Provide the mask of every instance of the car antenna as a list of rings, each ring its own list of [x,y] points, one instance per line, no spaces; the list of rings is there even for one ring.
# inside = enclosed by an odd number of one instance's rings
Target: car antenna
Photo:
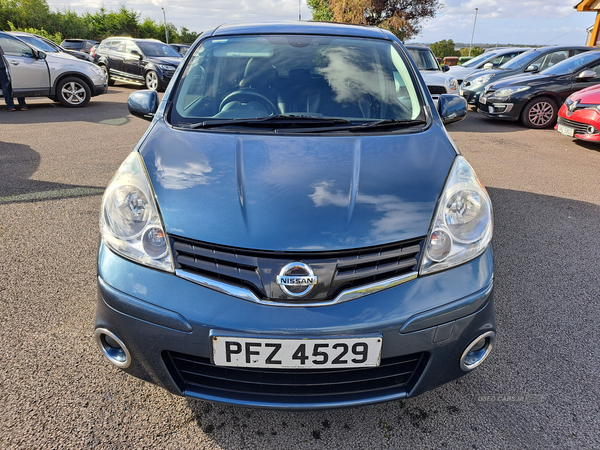
[[[548,43],[553,41],[557,39],[566,35],[566,34],[570,34],[567,32],[543,44],[541,45],[545,45],[548,44]]]

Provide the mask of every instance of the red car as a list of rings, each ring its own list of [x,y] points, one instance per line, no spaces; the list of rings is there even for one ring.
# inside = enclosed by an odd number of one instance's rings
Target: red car
[[[583,140],[595,142],[600,142],[600,85],[595,85],[574,93],[569,97],[565,101],[558,113],[558,121],[555,127],[561,134]]]

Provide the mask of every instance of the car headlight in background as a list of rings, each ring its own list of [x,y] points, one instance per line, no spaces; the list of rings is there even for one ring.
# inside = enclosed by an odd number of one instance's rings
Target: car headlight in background
[[[102,79],[106,81],[106,76],[104,71],[98,66],[94,64],[92,64],[92,69],[96,75],[97,75]]]
[[[138,263],[170,272],[174,271],[173,260],[167,238],[141,156],[137,152],[133,152],[125,160],[113,178],[104,194],[101,207],[100,228],[102,239],[113,251],[122,256]]]
[[[524,91],[530,89],[530,86],[516,86],[514,87],[502,88],[495,91],[493,95],[495,97],[501,99],[508,99],[508,98],[516,93]]]
[[[494,76],[494,74],[487,74],[489,75],[484,75],[476,78],[471,81],[471,84],[474,85],[483,85],[488,83]]]
[[[169,65],[160,65],[158,66],[161,70],[168,71],[175,71],[176,69],[176,67]]]
[[[458,90],[459,86],[457,81],[456,78],[451,78],[449,82],[450,89],[450,93],[451,92]]]
[[[464,157],[458,156],[454,162],[436,210],[430,232],[423,253],[420,269],[420,275],[424,275],[462,264],[478,256],[485,251],[491,241],[493,232],[493,218],[491,201],[487,192],[477,177],[474,171]]]

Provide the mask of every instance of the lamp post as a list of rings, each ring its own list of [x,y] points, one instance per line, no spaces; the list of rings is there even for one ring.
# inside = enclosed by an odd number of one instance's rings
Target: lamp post
[[[164,8],[165,7],[161,7],[161,8],[163,12],[164,23],[166,40],[166,44],[170,43],[169,42],[168,30],[167,26],[166,15]]]
[[[301,0],[299,0],[299,21],[301,21]]]
[[[475,8],[476,13],[475,15],[474,24],[473,28],[471,41],[469,51],[469,57],[471,56],[471,52],[473,41],[474,34],[476,23],[477,18],[478,8]]]

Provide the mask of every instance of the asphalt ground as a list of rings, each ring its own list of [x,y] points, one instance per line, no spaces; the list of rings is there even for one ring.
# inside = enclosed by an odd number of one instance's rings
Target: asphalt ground
[[[456,381],[412,399],[352,409],[312,412],[283,412],[237,408],[178,397],[120,372],[103,358],[93,339],[96,292],[96,251],[99,237],[98,218],[102,190],[149,124],[128,114],[125,99],[135,88],[119,84],[81,110],[65,109],[46,99],[30,100],[30,112],[0,112],[0,448],[39,449],[63,448],[244,449],[600,449],[600,356],[599,343],[600,303],[600,146],[574,141],[551,130],[528,130],[517,124],[493,122],[470,111],[465,121],[448,127],[449,132],[489,190],[495,209],[496,308],[499,340],[491,356],[479,369]]]

